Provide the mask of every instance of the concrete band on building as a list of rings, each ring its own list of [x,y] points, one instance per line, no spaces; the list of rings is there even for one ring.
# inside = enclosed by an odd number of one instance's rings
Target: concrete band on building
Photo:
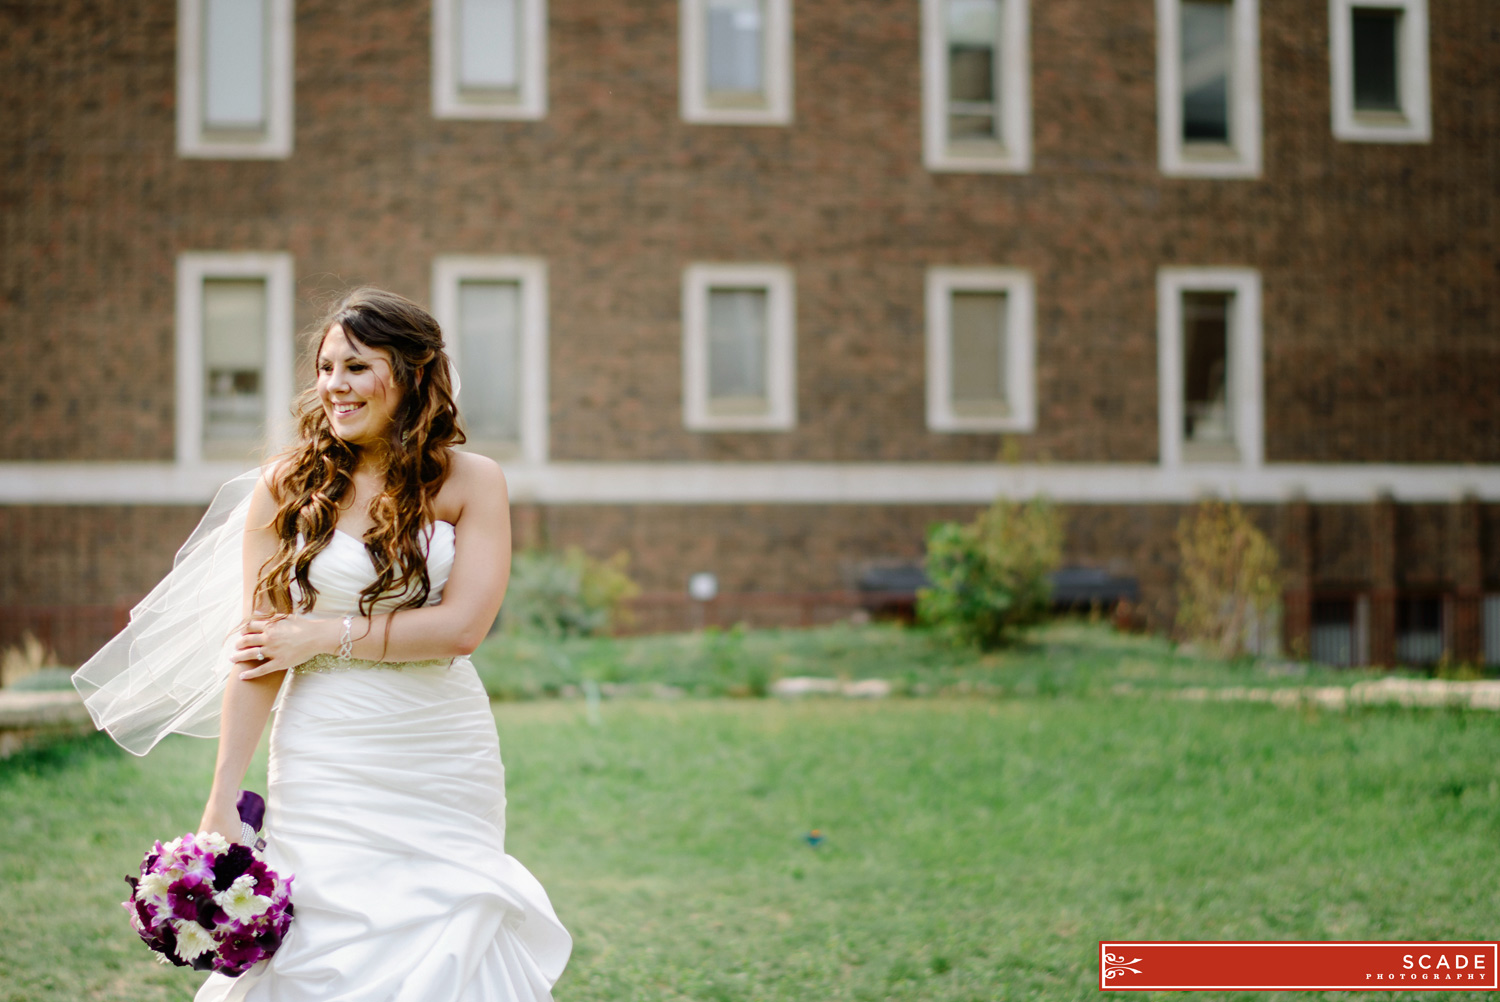
[[[1281,619],[1285,649],[1348,661],[1500,661],[1500,242],[1496,230],[1500,92],[1486,0],[1401,0],[1377,17],[1347,1],[1231,0],[1210,24],[1175,0],[1100,0],[1084,5],[999,0],[962,25],[941,0],[764,0],[731,26],[697,0],[517,0],[514,62],[467,63],[451,2],[255,3],[253,87],[213,62],[225,28],[207,0],[97,5],[66,1],[1,10],[0,131],[10,138],[1,264],[0,645],[34,631],[75,663],[106,639],[165,570],[217,485],[255,460],[247,429],[274,418],[311,378],[306,333],[330,298],[354,284],[379,284],[431,306],[455,341],[481,308],[504,311],[511,383],[467,375],[461,403],[488,422],[474,443],[508,469],[517,544],[630,552],[641,628],[676,628],[702,621],[684,586],[694,571],[718,575],[715,622],[816,623],[849,614],[863,570],[920,559],[927,524],[971,517],[991,496],[1050,494],[1067,516],[1066,560],[1138,577],[1151,623],[1171,623],[1177,522],[1196,496],[1238,497],[1278,544],[1288,575]],[[750,374],[714,367],[730,343],[760,346]],[[707,63],[750,39],[760,63]],[[973,381],[973,358],[1000,372],[996,385]]]

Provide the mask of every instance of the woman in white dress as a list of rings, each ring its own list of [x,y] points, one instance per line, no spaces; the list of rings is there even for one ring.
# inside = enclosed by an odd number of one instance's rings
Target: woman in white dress
[[[243,524],[243,626],[233,643],[222,697],[216,772],[200,828],[238,839],[236,800],[245,772],[273,708],[266,819],[267,861],[278,871],[292,873],[295,917],[280,951],[236,979],[213,973],[196,996],[202,1002],[519,1002],[548,999],[572,945],[536,878],[504,850],[503,770],[489,701],[469,659],[496,617],[508,582],[511,544],[506,480],[493,460],[451,448],[463,441],[441,331],[428,312],[395,294],[362,288],[348,295],[322,324],[315,386],[299,403],[299,440],[256,477]]]

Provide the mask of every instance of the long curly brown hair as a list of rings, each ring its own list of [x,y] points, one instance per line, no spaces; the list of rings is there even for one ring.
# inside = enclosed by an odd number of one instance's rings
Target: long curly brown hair
[[[403,393],[394,418],[393,444],[381,454],[385,487],[368,506],[373,525],[363,539],[378,576],[360,595],[359,613],[368,616],[379,598],[401,597],[396,609],[425,605],[432,589],[420,536],[433,517],[433,501],[450,472],[450,446],[464,442],[441,331],[435,319],[418,305],[397,294],[373,288],[357,288],[343,297],[315,328],[314,365],[328,332],[336,324],[358,345],[389,350],[393,382]],[[362,452],[334,434],[315,385],[300,396],[296,404],[298,440],[276,458],[274,468],[280,471],[272,493],[278,507],[272,523],[280,542],[277,551],[260,569],[256,588],[257,608],[264,599],[278,614],[312,610],[318,593],[309,580],[310,565],[332,540],[340,506],[355,490],[353,475]],[[299,599],[294,602],[291,581],[295,580]],[[306,545],[298,547],[299,533]]]

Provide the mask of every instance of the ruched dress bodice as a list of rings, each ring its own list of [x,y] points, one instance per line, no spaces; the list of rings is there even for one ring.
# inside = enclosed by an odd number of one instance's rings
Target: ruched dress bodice
[[[308,574],[309,582],[317,592],[312,614],[320,616],[338,616],[357,611],[361,593],[375,578],[374,567],[368,550],[362,541],[349,533],[335,529],[326,547],[314,559]],[[437,605],[440,601],[454,562],[456,535],[455,525],[446,521],[430,522],[421,537],[427,556],[427,568],[431,589],[426,605]],[[383,596],[374,606],[375,613],[386,612],[399,606],[402,596]]]
[[[315,592],[314,606],[306,615],[318,618],[335,618],[350,614],[360,614],[359,604],[363,592],[375,578],[374,564],[364,542],[341,530],[334,530],[326,547],[314,559],[308,571],[309,582]],[[439,605],[454,562],[456,530],[451,522],[433,521],[421,537],[426,555],[429,588],[425,606]],[[299,673],[367,668],[406,670],[414,668],[448,666],[448,659],[404,662],[376,662],[339,658],[330,654],[320,654],[295,669]],[[419,589],[413,581],[401,595],[383,596],[373,604],[371,611],[378,614],[398,609],[404,595],[416,595]],[[294,602],[300,602],[301,590],[293,581],[292,592]]]
[[[237,979],[211,974],[196,999],[205,1002],[546,1002],[571,953],[571,940],[538,880],[505,849],[504,767],[487,695],[468,657],[416,662],[344,662],[341,670],[302,670],[286,673],[271,732],[266,821],[267,860],[277,871],[293,873],[294,921],[279,951]],[[358,614],[359,595],[375,578],[374,564],[360,539],[338,531],[309,568],[309,582],[317,592],[312,616]],[[454,561],[456,529],[439,520],[425,536],[432,605],[440,602]],[[373,611],[389,611],[400,597],[380,599]]]

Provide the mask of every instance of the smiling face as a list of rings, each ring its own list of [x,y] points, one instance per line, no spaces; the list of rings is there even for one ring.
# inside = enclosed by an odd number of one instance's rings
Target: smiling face
[[[394,418],[403,396],[402,390],[395,383],[389,350],[361,344],[350,337],[338,323],[329,328],[319,350],[317,364],[317,390],[332,431],[339,438],[353,445],[362,446],[391,439],[395,425]]]

